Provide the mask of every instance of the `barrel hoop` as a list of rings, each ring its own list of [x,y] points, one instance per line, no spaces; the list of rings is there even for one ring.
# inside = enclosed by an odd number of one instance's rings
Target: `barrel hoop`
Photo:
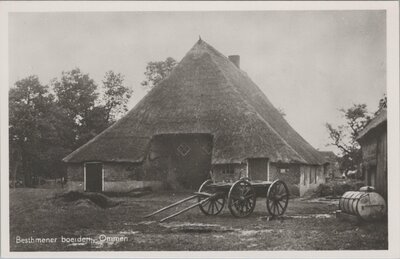
[[[358,199],[358,193],[354,193],[352,196],[351,210],[352,214],[355,214],[355,210],[354,205],[358,200],[357,197]]]
[[[350,203],[352,199],[351,199],[353,195],[352,191],[351,194],[350,192],[347,198],[346,205],[346,211],[347,213],[351,213]]]
[[[369,198],[369,193],[363,193],[365,194],[361,196],[359,200],[360,200],[365,197],[368,196]],[[359,216],[360,214],[360,212],[358,210],[358,205],[357,208],[357,212]],[[370,198],[369,201],[370,203]]]
[[[355,195],[352,206],[352,208],[354,215],[358,215],[358,205],[360,198],[361,196],[362,198],[363,193],[357,192],[357,195]]]
[[[367,196],[369,197],[369,193],[363,193],[363,195],[361,195],[357,203],[356,209],[357,207],[357,215],[360,219],[361,217],[361,215],[358,207],[358,203],[359,203],[361,199]]]

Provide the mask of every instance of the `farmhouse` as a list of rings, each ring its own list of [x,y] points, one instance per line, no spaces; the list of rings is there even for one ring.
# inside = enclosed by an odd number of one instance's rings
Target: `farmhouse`
[[[362,164],[362,168],[365,179],[365,184],[369,186],[374,186],[377,192],[387,199],[387,110],[384,109],[370,121],[364,129],[358,134],[357,140],[361,146],[363,160]]]
[[[342,174],[340,170],[339,162],[338,158],[334,152],[330,151],[319,151],[321,155],[321,156],[329,163],[325,165],[326,169],[325,168],[326,177],[337,178],[341,178],[342,176]]]
[[[232,181],[247,176],[254,180],[273,180],[278,178],[284,180],[290,187],[292,194],[302,195],[325,181],[324,158],[291,127],[263,93],[240,67],[240,57],[236,55],[227,58],[207,43],[200,39],[185,56],[169,76],[155,87],[124,117],[90,141],[63,159],[68,165],[68,184],[70,189],[93,191],[128,191],[134,188],[149,186],[154,187],[166,187],[176,189],[197,189],[205,179],[210,178],[210,170],[214,179],[218,181]]]

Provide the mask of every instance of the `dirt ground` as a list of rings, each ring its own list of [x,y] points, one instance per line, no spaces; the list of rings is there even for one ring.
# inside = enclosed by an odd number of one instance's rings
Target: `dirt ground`
[[[169,250],[190,250],[194,251],[205,250],[343,250],[388,249],[388,233],[386,221],[372,223],[344,221],[335,217],[338,201],[291,199],[284,218],[269,220],[264,198],[259,198],[254,213],[246,218],[233,218],[226,207],[219,216],[205,216],[196,208],[165,223],[157,223],[167,212],[153,218],[142,218],[147,214],[191,194],[189,193],[154,193],[140,197],[115,197],[111,199],[120,204],[114,207],[103,209],[88,201],[66,202],[54,196],[62,190],[36,189],[10,189],[10,251],[28,251],[109,250],[120,251]],[[182,208],[180,207],[170,213]]]

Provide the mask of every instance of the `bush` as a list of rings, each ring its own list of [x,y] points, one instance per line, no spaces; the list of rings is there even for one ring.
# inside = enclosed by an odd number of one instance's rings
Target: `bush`
[[[364,182],[352,180],[336,180],[324,184],[320,184],[314,192],[313,196],[318,197],[333,196],[335,197],[342,196],[345,192],[350,191],[358,191],[361,187],[365,185]]]

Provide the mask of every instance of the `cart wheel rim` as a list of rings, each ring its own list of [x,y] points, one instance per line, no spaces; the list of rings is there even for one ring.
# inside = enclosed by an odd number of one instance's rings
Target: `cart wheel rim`
[[[228,198],[228,207],[232,215],[236,217],[245,217],[251,214],[255,208],[256,202],[256,194],[253,187],[252,187],[250,182],[244,179],[241,179],[233,184],[229,191]]]
[[[199,207],[203,214],[204,214],[208,216],[214,215],[213,216],[220,214],[223,209],[225,204],[225,199],[224,195],[217,195],[217,196],[202,204],[199,204]],[[213,193],[213,191],[207,187],[214,182],[213,181],[209,179],[210,180],[206,180],[200,187],[198,192],[202,192]],[[207,198],[205,197],[199,196],[198,198],[198,202],[200,202],[205,199]]]
[[[289,199],[289,191],[287,186],[284,181],[278,180],[277,180],[272,183],[268,189],[266,200],[267,209],[270,215],[277,216],[283,215],[287,208]]]

